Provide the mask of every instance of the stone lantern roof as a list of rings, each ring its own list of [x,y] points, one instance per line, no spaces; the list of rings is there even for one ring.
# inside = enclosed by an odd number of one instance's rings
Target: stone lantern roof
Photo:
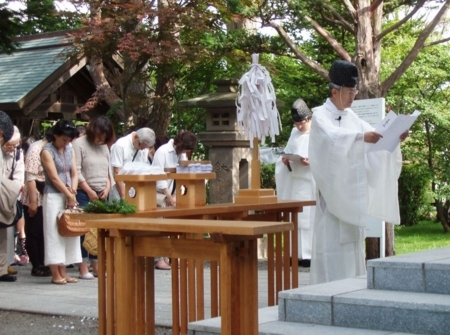
[[[185,100],[180,101],[179,104],[180,107],[196,107],[203,108],[226,107],[235,106],[236,102],[236,98],[238,87],[238,79],[219,79],[214,81],[217,86],[217,92],[210,93],[197,97]]]

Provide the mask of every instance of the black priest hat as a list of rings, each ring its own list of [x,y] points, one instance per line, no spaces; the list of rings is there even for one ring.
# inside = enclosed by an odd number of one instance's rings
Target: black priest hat
[[[358,79],[358,70],[356,66],[352,63],[347,61],[341,60],[335,60],[332,65],[329,72],[329,78],[331,83],[338,86],[347,87],[356,87]]]
[[[308,120],[312,116],[312,112],[311,111],[306,104],[303,99],[299,98],[293,104],[291,108],[291,112],[292,118],[294,122],[300,122],[304,120]]]

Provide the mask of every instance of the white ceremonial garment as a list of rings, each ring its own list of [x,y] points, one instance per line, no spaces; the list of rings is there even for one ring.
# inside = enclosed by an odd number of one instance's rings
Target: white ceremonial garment
[[[325,104],[314,109],[310,135],[309,154],[311,170],[317,185],[313,246],[310,280],[311,285],[363,275],[366,273],[364,239],[368,215],[394,224],[400,224],[397,181],[401,171],[402,158],[399,145],[394,152],[380,151],[365,154],[364,132],[374,130],[368,123],[362,120],[350,109],[339,111],[328,98]]]
[[[275,171],[275,175],[277,195],[279,200],[315,200],[315,183],[309,166],[302,165],[300,161],[290,162],[292,172],[289,171],[287,166],[283,164],[281,156],[276,162]],[[311,255],[313,232],[315,206],[305,206],[302,213],[298,213],[298,259],[311,259]],[[290,137],[284,151],[287,153],[300,155],[300,149],[304,143],[309,140],[309,132],[300,132],[295,126],[291,132]]]

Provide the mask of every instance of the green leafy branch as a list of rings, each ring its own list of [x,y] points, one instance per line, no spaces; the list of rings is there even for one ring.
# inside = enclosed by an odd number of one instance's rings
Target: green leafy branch
[[[83,208],[84,212],[89,213],[98,213],[121,214],[128,214],[135,213],[137,209],[135,205],[129,203],[123,199],[118,200],[114,200],[110,202],[99,200],[87,203],[89,204]]]

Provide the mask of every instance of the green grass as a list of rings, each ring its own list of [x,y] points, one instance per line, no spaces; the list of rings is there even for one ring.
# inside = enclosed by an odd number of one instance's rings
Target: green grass
[[[450,246],[450,233],[445,233],[441,224],[433,221],[420,221],[417,225],[408,227],[406,226],[395,226],[395,251],[397,255],[416,252],[424,250],[440,248]]]

